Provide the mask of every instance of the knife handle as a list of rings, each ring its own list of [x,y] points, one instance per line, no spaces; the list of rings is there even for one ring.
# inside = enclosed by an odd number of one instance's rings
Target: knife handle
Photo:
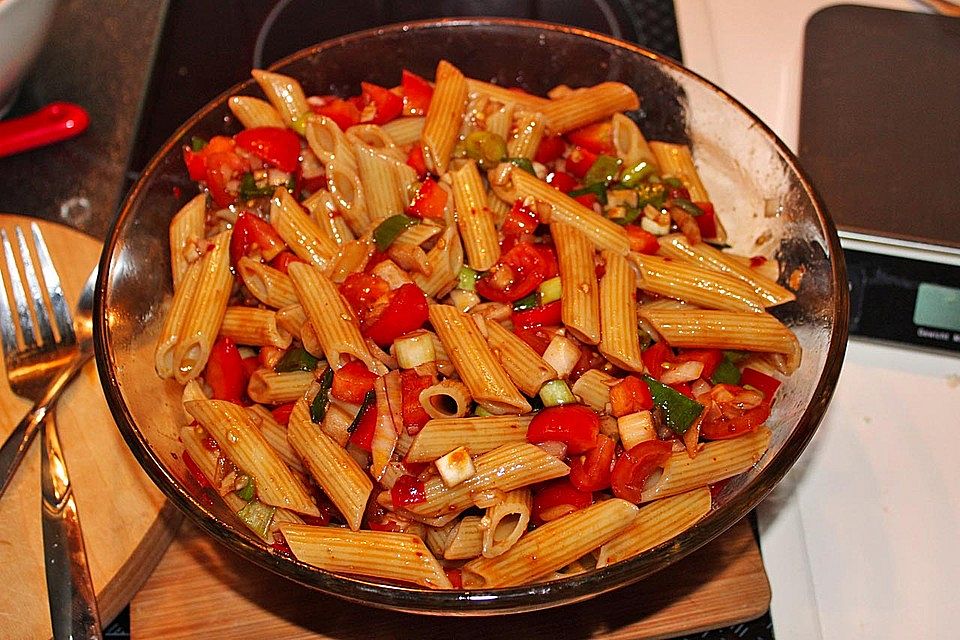
[[[41,511],[46,579],[51,620],[54,639],[102,638],[102,629],[94,586],[91,577],[78,513],[66,464],[58,435],[53,411],[44,416],[41,426],[42,438],[41,482]]]

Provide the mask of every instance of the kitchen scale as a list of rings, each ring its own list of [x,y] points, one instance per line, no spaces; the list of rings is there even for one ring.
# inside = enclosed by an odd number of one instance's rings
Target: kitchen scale
[[[960,19],[852,5],[837,5],[820,10],[808,21],[805,36],[799,148],[800,157],[838,227],[846,258],[851,294],[850,332],[855,335],[960,353]]]

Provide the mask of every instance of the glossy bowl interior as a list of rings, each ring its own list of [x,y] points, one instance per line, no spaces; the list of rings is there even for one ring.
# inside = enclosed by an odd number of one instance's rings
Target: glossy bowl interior
[[[729,482],[715,501],[716,508],[699,524],[671,541],[630,560],[601,570],[558,581],[515,588],[457,592],[436,592],[335,575],[276,554],[246,531],[229,513],[200,499],[186,479],[177,432],[183,421],[178,384],[158,379],[153,368],[154,345],[172,296],[166,231],[172,215],[197,192],[183,166],[180,148],[195,135],[205,137],[239,130],[225,105],[228,94],[262,95],[251,81],[233,88],[191,118],[158,153],[128,197],[108,239],[101,266],[97,310],[97,360],[107,398],[123,436],[149,475],[173,502],[206,531],[243,556],[269,570],[313,588],[370,605],[422,613],[470,615],[530,610],[581,600],[643,578],[693,551],[738,521],[765,496],[793,464],[820,422],[837,380],[847,338],[847,287],[842,255],[834,227],[791,153],[756,117],[715,86],[666,59],[639,48],[571,28],[528,22],[470,19],[393,26],[329,41],[280,61],[273,69],[299,78],[308,94],[356,95],[361,79],[392,87],[405,67],[430,78],[438,59],[447,58],[470,76],[542,94],[559,83],[577,87],[614,79],[631,85],[642,98],[641,126],[649,139],[691,143],[712,199],[724,217],[734,250],[779,257],[785,275],[800,267],[805,273],[795,302],[774,311],[798,334],[804,350],[803,365],[783,386],[771,418],[774,434],[772,447],[756,467]]]

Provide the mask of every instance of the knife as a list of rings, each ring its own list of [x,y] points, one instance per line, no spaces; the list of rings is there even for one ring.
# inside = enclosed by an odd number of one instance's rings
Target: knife
[[[102,629],[95,592],[90,573],[75,499],[58,435],[54,416],[52,412],[44,417],[42,425],[41,508],[45,569],[53,638],[57,640],[71,638],[102,638]]]

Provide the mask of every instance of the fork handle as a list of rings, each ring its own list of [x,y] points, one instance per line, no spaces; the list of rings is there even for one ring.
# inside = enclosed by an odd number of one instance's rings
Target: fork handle
[[[42,421],[43,458],[41,466],[41,511],[45,570],[52,629],[54,640],[69,639],[102,639],[102,629],[95,591],[90,572],[76,503],[58,435],[54,414],[50,411]]]
[[[81,352],[53,378],[42,396],[14,429],[0,448],[0,497],[2,497],[31,444],[42,421],[63,390],[82,368],[85,363],[92,357],[92,353]]]

